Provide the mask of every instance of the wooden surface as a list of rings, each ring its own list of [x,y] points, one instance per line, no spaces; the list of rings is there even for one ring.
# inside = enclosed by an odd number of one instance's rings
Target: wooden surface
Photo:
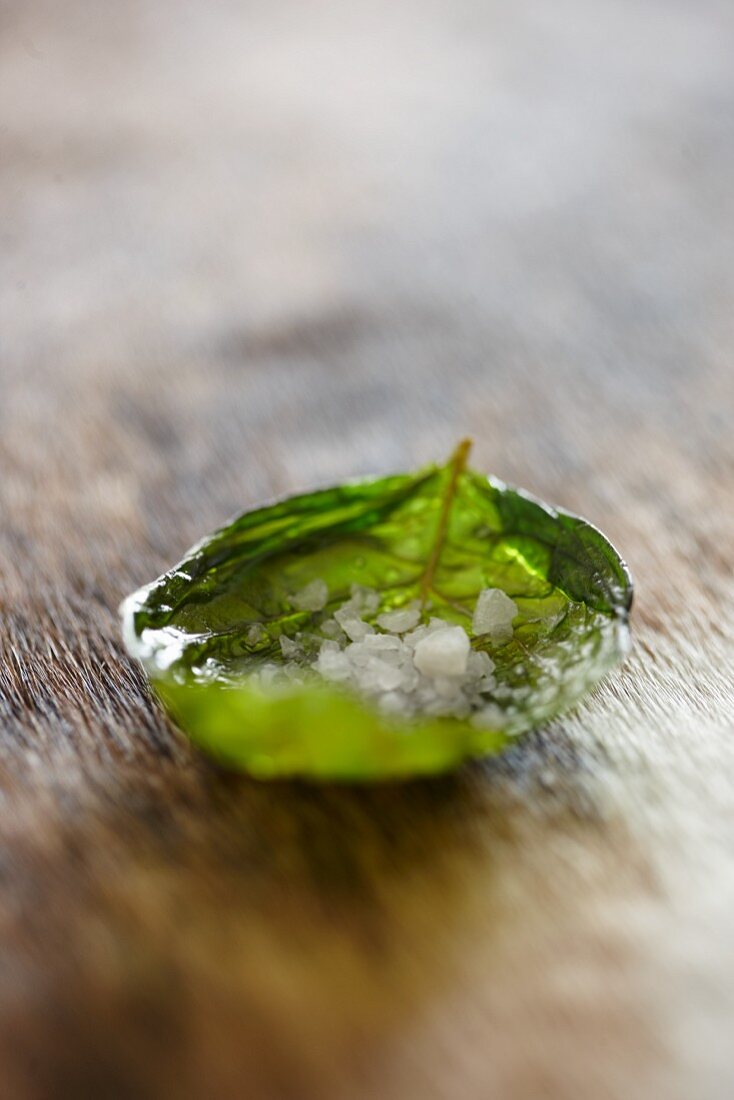
[[[3,1097],[256,1097],[265,1100],[536,1100],[728,1100],[734,1093],[734,626],[734,309],[734,28],[729,0],[517,0],[173,3],[7,0],[0,4],[0,598],[1,832],[0,1091]],[[116,605],[229,515],[278,493],[441,457],[466,433],[476,438],[475,463],[598,522],[628,558],[638,586],[631,660],[580,711],[493,761],[443,781],[363,790],[258,783],[216,772],[164,720],[120,646]]]

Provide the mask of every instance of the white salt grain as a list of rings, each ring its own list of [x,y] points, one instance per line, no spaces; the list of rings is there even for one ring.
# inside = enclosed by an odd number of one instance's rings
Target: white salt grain
[[[416,668],[426,676],[462,676],[466,671],[470,645],[469,637],[461,626],[444,626],[421,638],[415,647],[413,660]]]
[[[356,608],[367,613],[374,613],[379,608],[381,600],[379,593],[375,590],[355,583],[351,587],[351,601]]]
[[[452,677],[438,676],[433,680],[433,687],[436,693],[443,698],[449,698],[457,696],[458,691],[456,679]]]
[[[334,651],[323,648],[320,652],[314,667],[325,679],[333,681],[348,681],[352,675],[349,661],[344,651]]]
[[[362,620],[357,618],[349,618],[341,622],[342,628],[352,642],[360,642],[369,634],[373,632],[373,628]]]
[[[477,650],[470,652],[467,663],[468,670],[476,675],[489,676],[494,670],[495,664],[486,652],[481,650]]]
[[[296,642],[285,635],[281,635],[279,639],[280,647],[283,655],[287,660],[292,659],[296,659],[302,655],[302,649]]]
[[[339,638],[343,637],[343,632],[338,623],[333,619],[327,619],[321,624],[320,629],[325,636],[329,638]]]
[[[410,703],[402,691],[392,691],[384,694],[379,698],[378,703],[381,710],[388,714],[396,716],[408,716],[412,713]]]
[[[401,643],[399,639],[388,635],[374,633],[364,636],[364,642],[365,648],[375,651],[392,652],[399,652],[401,649]]]
[[[256,623],[250,627],[245,636],[245,640],[249,646],[254,646],[260,643],[265,637],[266,633],[262,626]]]
[[[309,583],[298,593],[291,597],[291,601],[295,607],[299,610],[312,612],[322,610],[327,603],[329,594],[327,585],[322,579],[315,579]]]
[[[413,603],[403,608],[385,612],[377,617],[377,623],[381,628],[390,632],[400,634],[413,629],[420,622],[420,610],[418,602],[414,601]]]
[[[343,628],[344,622],[361,618],[356,602],[352,598],[335,611],[334,618],[338,625]]]
[[[378,660],[372,660],[367,664],[363,676],[363,685],[366,690],[377,692],[386,692],[395,690],[402,685],[403,678],[401,670]]]
[[[493,729],[502,730],[506,724],[507,720],[505,713],[501,708],[494,704],[489,703],[480,710],[473,714],[471,720],[472,725],[481,729]]]
[[[278,680],[278,678],[282,675],[280,666],[269,662],[260,667],[258,675],[260,685],[264,687],[268,687]]]
[[[503,643],[509,641],[512,636],[512,621],[518,613],[517,604],[500,589],[494,588],[486,588],[479,594],[472,621],[472,628],[474,635],[481,635],[488,634],[495,643]]]

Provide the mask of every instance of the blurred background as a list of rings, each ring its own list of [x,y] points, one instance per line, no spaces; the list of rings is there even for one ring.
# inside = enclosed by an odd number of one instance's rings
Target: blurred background
[[[1,17],[3,363],[44,388],[67,389],[71,374],[82,388],[145,403],[150,418],[160,395],[204,386],[202,368],[227,391],[227,408],[217,412],[217,439],[206,433],[207,400],[169,425],[189,450],[203,432],[213,470],[232,456],[230,440],[267,422],[272,433],[301,438],[295,470],[304,483],[333,476],[333,443],[349,439],[353,472],[402,464],[407,427],[423,459],[449,450],[457,432],[447,413],[481,438],[496,470],[512,477],[557,459],[557,442],[526,388],[549,368],[579,415],[640,418],[681,394],[692,359],[704,379],[719,348],[732,346],[732,11],[727,1],[629,0],[420,3],[144,3],[4,3]],[[517,425],[498,453],[491,448],[498,414]],[[667,426],[687,429],[683,401],[668,406]],[[512,385],[512,401],[499,410],[494,390]]]
[[[13,880],[1,913],[9,958],[0,1017],[11,1095],[236,1095],[244,1080],[265,1097],[516,1097],[728,1100],[732,1093],[734,839],[731,582],[734,379],[734,11],[730,0],[300,0],[116,0],[0,0],[0,450],[2,854]],[[637,646],[626,672],[548,741],[541,735],[505,762],[447,792],[361,795],[268,792],[216,778],[155,711],[120,648],[116,604],[231,514],[280,493],[442,458],[466,434],[475,437],[475,465],[591,518],[618,544],[638,579]]]

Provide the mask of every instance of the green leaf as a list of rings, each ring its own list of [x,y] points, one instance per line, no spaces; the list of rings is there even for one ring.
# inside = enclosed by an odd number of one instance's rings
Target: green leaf
[[[441,772],[469,758],[500,751],[511,739],[571,707],[621,659],[628,646],[628,614],[633,591],[626,566],[603,535],[584,520],[548,506],[521,491],[465,468],[469,444],[463,442],[447,465],[307,493],[246,513],[196,546],[179,565],[126,600],[122,609],[126,642],[132,655],[141,660],[160,698],[193,741],[224,764],[261,777],[292,775],[360,781]],[[418,598],[425,612],[469,629],[477,595],[487,587],[503,589],[519,606],[512,641],[494,648],[485,635],[471,643],[490,652],[496,666],[498,718],[495,729],[477,729],[467,719],[390,719],[364,700],[325,682],[267,691],[249,676],[267,661],[281,661],[280,636],[313,631],[347,600],[354,582],[379,591],[382,603],[375,615]],[[298,593],[317,578],[327,583],[330,599],[322,612],[299,610]]]

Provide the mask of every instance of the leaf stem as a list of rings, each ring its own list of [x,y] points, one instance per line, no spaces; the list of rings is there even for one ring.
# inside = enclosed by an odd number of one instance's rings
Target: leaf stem
[[[447,467],[450,471],[450,476],[443,500],[433,547],[421,579],[419,593],[421,608],[425,608],[428,596],[432,586],[435,573],[443,549],[451,508],[455,497],[458,478],[465,468],[468,456],[472,446],[472,440],[467,438],[461,441],[450,458]]]

